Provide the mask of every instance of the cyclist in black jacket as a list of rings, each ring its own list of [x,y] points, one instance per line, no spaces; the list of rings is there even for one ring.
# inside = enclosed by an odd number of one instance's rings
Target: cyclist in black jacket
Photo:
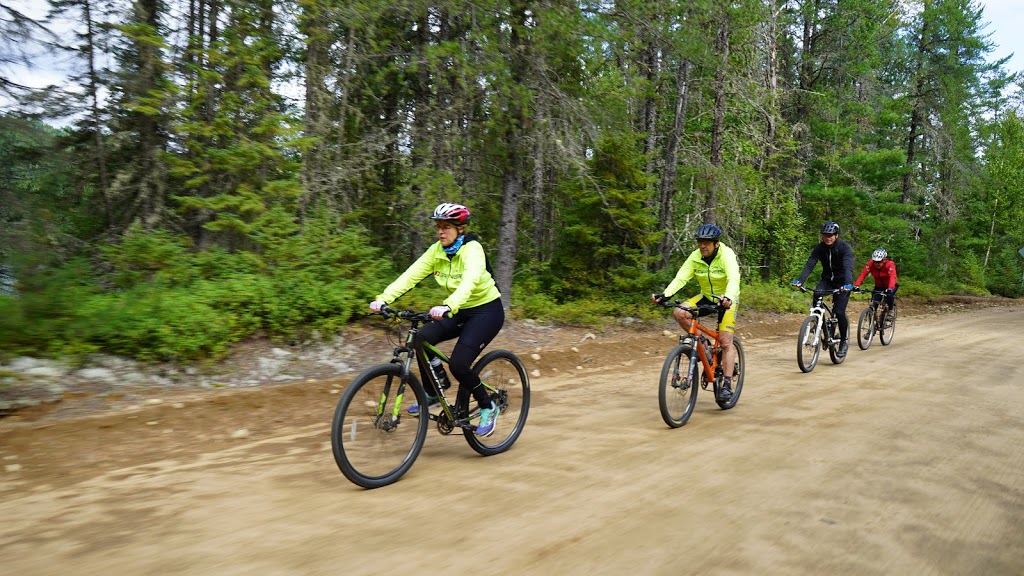
[[[853,251],[850,245],[839,238],[840,227],[836,222],[828,221],[821,226],[821,242],[814,246],[798,280],[792,282],[793,286],[800,287],[814,269],[817,262],[822,262],[822,277],[814,290],[819,291],[830,291],[838,288],[843,290],[834,296],[833,301],[834,310],[837,316],[840,336],[839,356],[845,356],[848,348],[847,342],[849,322],[846,312],[849,299],[849,293],[852,289],[853,273],[855,261]]]

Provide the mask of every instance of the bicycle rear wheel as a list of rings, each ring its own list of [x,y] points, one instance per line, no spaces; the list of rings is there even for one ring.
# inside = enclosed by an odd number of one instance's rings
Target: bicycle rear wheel
[[[530,391],[528,374],[524,365],[515,354],[507,350],[495,350],[488,353],[475,364],[474,370],[480,377],[482,383],[488,387],[491,399],[501,409],[492,434],[486,437],[477,436],[474,430],[464,428],[464,435],[469,445],[478,453],[485,456],[497,454],[508,450],[515,442],[523,430],[528,415],[530,404]],[[464,394],[460,388],[456,410],[460,414],[469,414],[469,418],[478,417],[478,409],[467,390]],[[474,412],[469,412],[468,407],[470,402],[474,403]]]
[[[736,359],[734,364],[734,368],[732,384],[732,395],[728,401],[722,401],[718,399],[718,387],[720,380],[716,378],[715,385],[715,394],[716,402],[722,410],[726,410],[730,409],[736,405],[742,391],[744,381],[745,369],[745,357],[741,341],[738,336],[734,336],[733,343],[736,354]]]
[[[838,320],[834,318],[830,318],[830,320],[826,321],[826,325],[829,344],[828,345],[829,353],[832,363],[836,364],[840,364],[846,359],[846,355],[840,356],[838,353],[840,344],[838,324]]]
[[[803,373],[810,373],[814,368],[818,360],[821,349],[821,338],[815,338],[815,334],[818,330],[819,318],[815,315],[811,315],[804,320],[799,333],[797,349],[797,355],[798,365]]]
[[[896,324],[896,307],[888,307],[882,320],[882,324],[880,332],[880,342],[885,346],[890,344],[894,335]]]
[[[691,415],[695,407],[701,375],[701,371],[699,361],[695,367],[691,378],[687,379],[691,355],[696,354],[691,346],[681,344],[672,349],[668,355],[663,366],[659,384],[659,405],[662,418],[669,427],[676,428],[683,426]]]
[[[862,350],[866,350],[871,346],[875,331],[875,311],[873,306],[868,306],[861,314],[858,323],[858,345]]]
[[[420,406],[426,406],[426,396],[421,385],[414,375],[410,374],[403,394],[399,394],[401,379],[401,367],[398,363],[374,366],[360,374],[346,389],[339,400],[332,423],[331,438],[334,457],[341,471],[350,481],[364,488],[378,488],[395,482],[411,467],[422,449],[427,433],[428,418],[415,418],[404,411],[414,398]]]

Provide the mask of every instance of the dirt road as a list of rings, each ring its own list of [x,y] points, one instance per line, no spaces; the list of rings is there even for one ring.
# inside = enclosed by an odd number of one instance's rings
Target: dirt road
[[[671,431],[658,415],[656,384],[664,355],[674,342],[661,334],[642,333],[629,340],[539,352],[530,421],[515,448],[497,457],[479,458],[458,435],[442,437],[433,430],[419,459],[405,479],[384,489],[365,491],[347,483],[333,462],[327,433],[341,381],[163,398],[130,410],[73,421],[8,424],[0,432],[0,515],[4,573],[21,575],[78,574],[560,574],[1024,574],[1024,372],[1020,366],[1024,309],[1018,306],[902,317],[891,347],[852,348],[847,362],[834,367],[825,355],[812,374],[800,374],[795,361],[795,329],[745,340],[749,374],[738,407],[722,412],[704,391],[687,426]]]

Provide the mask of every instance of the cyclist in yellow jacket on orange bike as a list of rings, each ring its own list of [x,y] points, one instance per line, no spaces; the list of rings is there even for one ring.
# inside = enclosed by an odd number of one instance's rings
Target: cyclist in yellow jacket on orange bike
[[[684,287],[691,278],[696,278],[700,288],[700,293],[688,299],[687,303],[690,307],[705,304],[716,304],[712,296],[720,298],[717,303],[725,311],[720,314],[718,330],[722,356],[722,364],[729,372],[724,375],[724,383],[719,393],[720,400],[728,400],[732,395],[731,387],[736,358],[733,340],[736,323],[737,305],[740,293],[740,272],[738,260],[734,251],[719,240],[723,230],[713,224],[705,224],[698,227],[694,235],[698,247],[689,256],[662,294],[653,294],[652,298],[656,303],[670,297]],[[688,330],[693,315],[676,307],[674,314],[676,321],[684,330]]]

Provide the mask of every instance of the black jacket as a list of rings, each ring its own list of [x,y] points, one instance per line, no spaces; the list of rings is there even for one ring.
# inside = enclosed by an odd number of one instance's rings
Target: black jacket
[[[822,265],[822,280],[838,285],[852,284],[855,260],[851,246],[840,238],[830,247],[822,241],[813,247],[809,257],[800,275],[799,280],[801,284],[807,279],[819,260]]]

